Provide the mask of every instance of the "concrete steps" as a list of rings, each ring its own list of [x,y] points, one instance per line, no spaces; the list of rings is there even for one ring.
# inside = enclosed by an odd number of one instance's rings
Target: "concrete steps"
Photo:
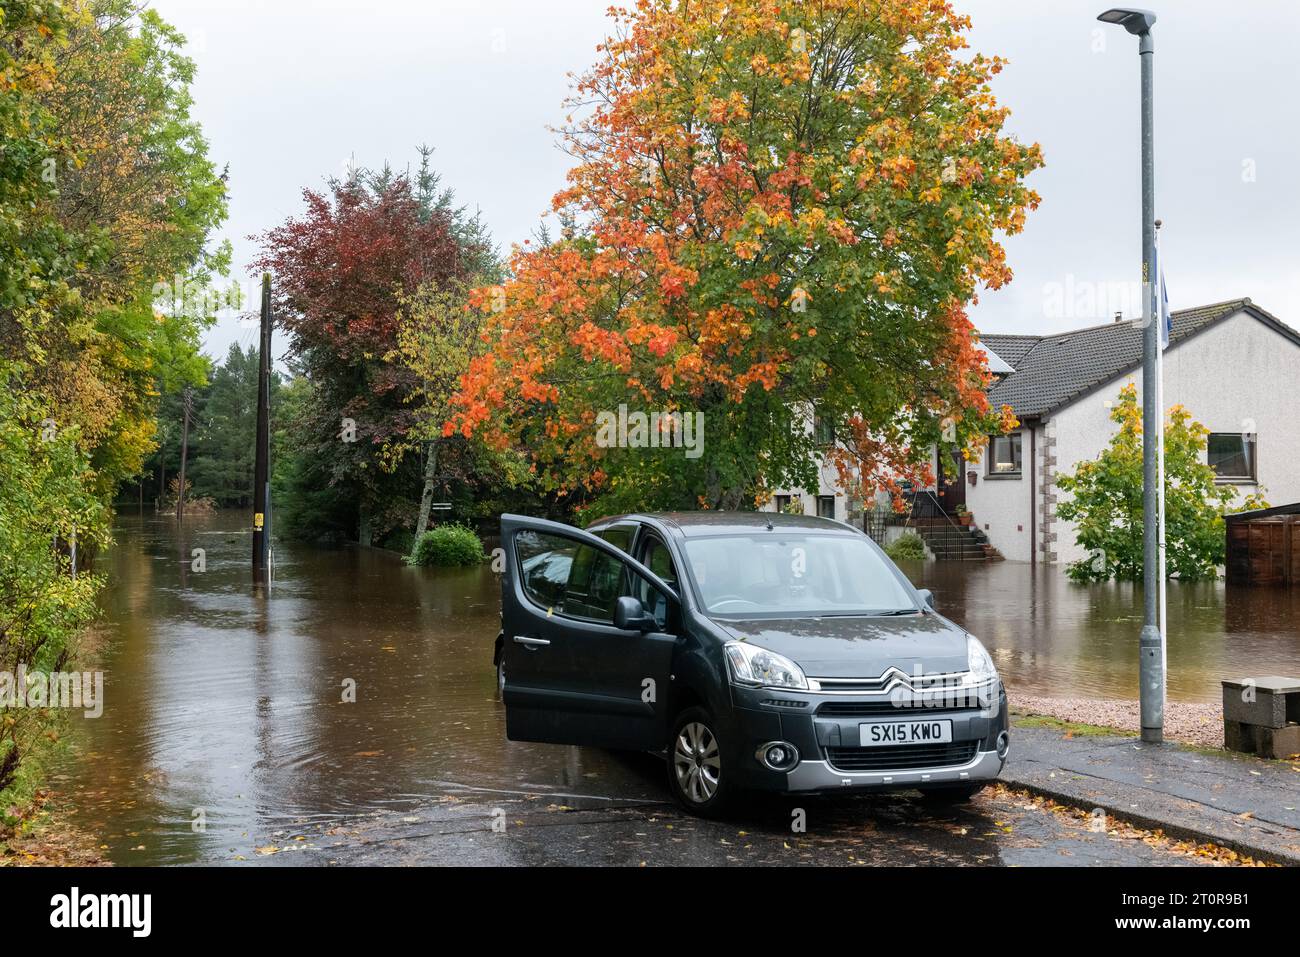
[[[918,519],[910,524],[913,530],[922,537],[927,547],[938,561],[1001,561],[1005,558],[990,544],[982,531],[976,527],[953,524],[944,518]]]

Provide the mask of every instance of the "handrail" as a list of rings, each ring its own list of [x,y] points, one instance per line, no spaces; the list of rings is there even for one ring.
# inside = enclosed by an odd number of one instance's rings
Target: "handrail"
[[[922,533],[921,537],[932,547],[935,543],[933,539],[937,537],[938,543],[944,546],[946,551],[949,547],[965,545],[968,539],[967,527],[959,524],[945,511],[936,494],[930,490],[920,490],[914,493],[912,507],[903,525],[919,530],[921,527],[917,521],[917,510],[918,502],[925,500],[927,504],[923,511],[931,513],[919,517],[932,518],[941,516],[947,524],[937,527],[941,530],[936,534],[934,525],[927,525],[930,535]]]

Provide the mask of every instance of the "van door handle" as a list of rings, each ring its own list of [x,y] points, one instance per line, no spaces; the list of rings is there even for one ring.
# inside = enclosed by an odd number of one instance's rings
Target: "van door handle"
[[[522,645],[530,649],[534,649],[540,647],[549,646],[550,640],[521,636],[518,635],[513,638],[514,642]]]

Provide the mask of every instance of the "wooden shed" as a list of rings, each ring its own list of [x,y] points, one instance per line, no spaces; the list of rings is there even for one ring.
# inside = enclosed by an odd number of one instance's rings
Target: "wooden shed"
[[[1251,585],[1300,585],[1300,503],[1226,515],[1227,554],[1226,559],[1226,576],[1228,584]]]

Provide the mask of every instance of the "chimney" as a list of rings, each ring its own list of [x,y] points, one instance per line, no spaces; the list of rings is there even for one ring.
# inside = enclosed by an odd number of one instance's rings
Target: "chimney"
[[[1121,310],[1117,310],[1114,315],[1114,323],[1123,323],[1123,314]]]

